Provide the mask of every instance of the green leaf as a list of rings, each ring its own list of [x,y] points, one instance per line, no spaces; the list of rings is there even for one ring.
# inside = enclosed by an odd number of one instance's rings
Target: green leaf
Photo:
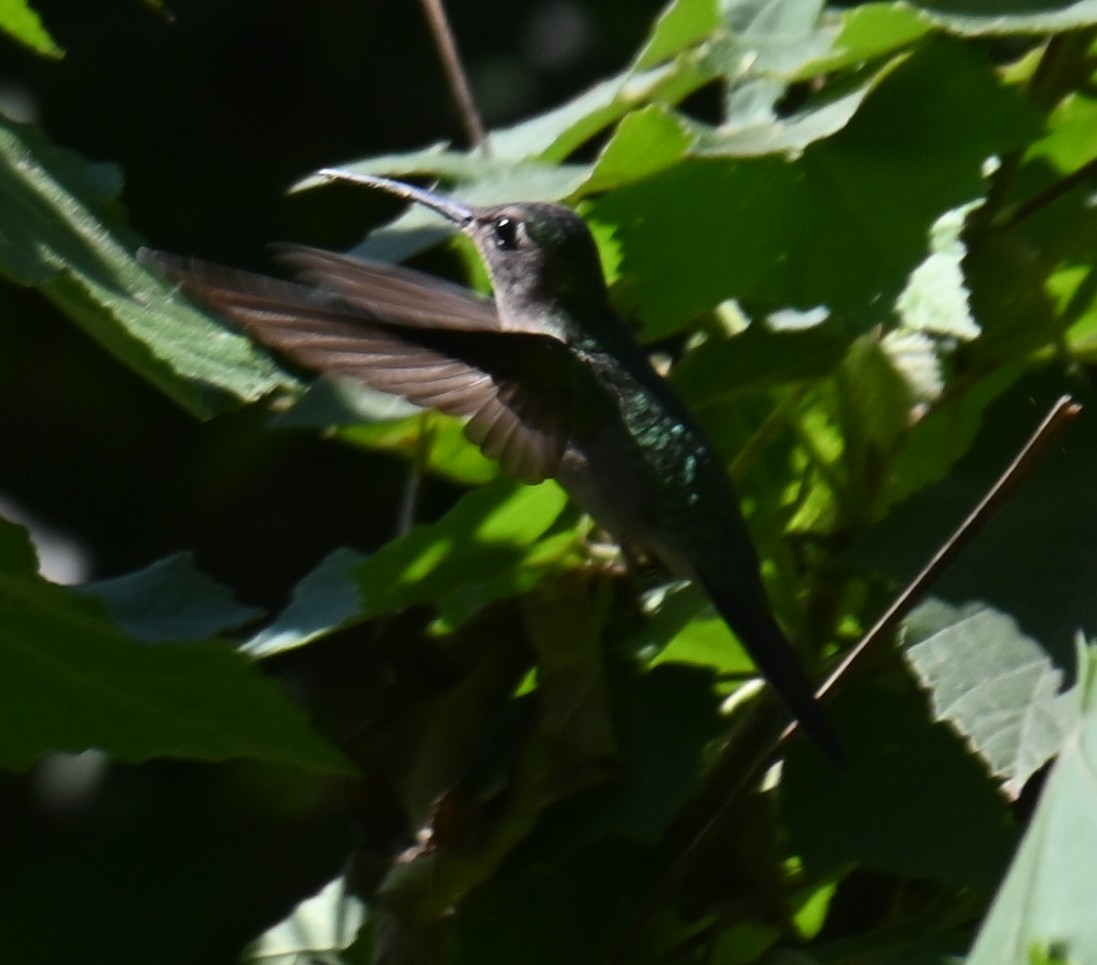
[[[802,65],[797,72],[797,79],[807,79],[841,70],[894,53],[910,45],[925,35],[932,27],[928,17],[903,3],[870,3],[839,11],[829,10],[824,15],[824,28],[834,36],[830,48],[825,54]]]
[[[1076,357],[1092,358],[1097,327],[1097,303],[1093,281],[1097,246],[1097,218],[1084,182],[1063,191],[1097,156],[1097,140],[1094,136],[1097,103],[1078,92],[1065,97],[1049,115],[1047,135],[1030,145],[1010,196],[1005,216],[1028,213],[1009,231],[1023,259],[1019,268],[1004,274],[999,283],[1013,303],[1005,305],[1011,319],[1016,315],[1016,303],[1029,307],[1027,331],[1054,336],[1069,324],[1069,344]],[[1024,348],[1026,328],[1022,317],[1014,327],[1014,343]],[[990,316],[991,330],[1002,328],[999,318]],[[1039,295],[1025,289],[1035,285]]]
[[[628,70],[597,84],[565,104],[505,130],[492,132],[489,142],[493,156],[500,159],[537,159],[547,162],[562,162],[588,141],[641,105],[654,101],[674,103],[691,93],[711,78],[711,73],[700,68],[689,59],[680,59],[672,64],[637,72]]]
[[[7,572],[29,577],[36,575],[39,563],[33,544],[26,530],[21,527],[0,519],[0,572]]]
[[[556,579],[543,581],[524,600],[524,615],[531,643],[537,657],[537,696],[540,709],[539,735],[548,749],[546,759],[551,765],[551,773],[537,781],[544,804],[567,798],[580,789],[601,782],[615,774],[616,739],[613,730],[601,642],[605,634],[606,608],[593,592],[587,573],[576,571]]]
[[[1088,857],[1097,851],[1097,804],[1093,776],[1097,768],[1097,714],[1090,703],[1083,719],[1071,732],[1041,794],[1040,801],[1011,866],[967,960],[968,965],[998,965],[1003,962],[1053,961],[1083,963],[1097,957],[1097,924],[1089,897],[1092,893],[1093,867]],[[1092,679],[1093,651],[1089,651],[1086,677]]]
[[[693,144],[694,138],[681,118],[659,105],[652,105],[644,109],[632,112],[622,119],[613,136],[602,150],[582,190],[588,194],[616,187],[653,174],[680,160]]]
[[[783,153],[795,157],[813,143],[837,133],[851,121],[866,99],[899,61],[894,61],[870,75],[867,80],[853,86],[836,84],[806,106],[792,114],[780,116],[775,113],[777,102],[784,91],[784,84],[776,85],[769,103],[761,109],[757,103],[744,104],[742,100],[730,106],[728,120],[716,127],[693,125],[696,144],[692,154],[701,157],[747,157]]]
[[[566,495],[553,482],[526,488],[503,480],[468,494],[437,523],[419,525],[366,559],[345,549],[332,555],[301,583],[293,601],[281,617],[246,644],[244,650],[263,657],[302,645],[335,629],[421,604],[432,603],[447,622],[457,623],[493,600],[520,593],[557,565],[576,538],[568,532],[543,539],[566,505]]]
[[[966,738],[987,763],[993,774],[1004,779],[1004,788],[1010,796],[1017,797],[1030,776],[1058,752],[1079,721],[1079,693],[1060,693],[1063,676],[1036,642],[1025,636],[1011,618],[977,602],[958,609],[932,600],[922,605],[905,621],[910,642],[905,655],[925,687],[929,689],[936,718],[950,722]]]
[[[462,420],[414,406],[397,396],[373,390],[362,384],[346,379],[321,378],[314,382],[294,405],[269,421],[271,428],[309,428],[326,430],[334,428],[338,438],[355,446],[397,454],[429,470],[466,485],[478,485],[496,478],[500,472],[498,463],[483,456],[477,447],[467,441]]]
[[[360,425],[339,431],[339,437],[357,445],[380,451],[398,453],[410,460],[423,459],[422,467],[464,485],[480,485],[500,476],[498,463],[482,455],[479,449],[470,443],[465,436],[462,421],[435,413],[430,413],[394,422]]]
[[[716,0],[672,0],[658,16],[649,37],[636,58],[635,67],[641,69],[653,67],[687,48],[704,40],[720,26],[721,21]]]
[[[895,301],[914,266],[924,259],[929,231],[941,212],[967,202],[985,190],[982,169],[987,155],[1010,149],[1036,131],[1033,115],[1015,93],[1000,86],[967,51],[946,43],[927,44],[886,76],[841,132],[811,145],[797,162],[775,157],[690,160],[591,202],[594,220],[617,226],[622,276],[614,290],[620,304],[641,315],[651,336],[666,335],[727,298],[737,298],[752,315],[792,306],[803,309],[824,306],[858,332],[879,321],[881,308]]]
[[[685,355],[672,372],[672,381],[686,399],[696,407],[711,405],[783,385],[826,377],[846,354],[851,338],[835,320],[827,320],[801,328],[780,328],[765,320],[753,321],[744,332],[725,339],[711,337]]]
[[[665,663],[681,663],[710,668],[721,674],[751,674],[755,667],[724,621],[715,614],[702,591],[692,584],[671,588],[664,596],[660,605],[646,621],[640,638],[649,646],[655,644],[659,648],[651,662],[653,666]]]
[[[193,553],[183,552],[162,559],[132,573],[83,585],[79,591],[97,599],[104,604],[116,624],[131,638],[146,642],[189,640],[204,640],[257,619],[263,615],[262,610],[239,603],[228,589],[195,567]]]
[[[134,762],[163,757],[218,761],[242,757],[324,771],[347,772],[348,762],[314,733],[277,685],[224,644],[182,644],[171,647],[149,647],[123,636],[88,597],[49,583],[28,570],[11,525],[0,521],[0,546],[9,547],[0,561],[0,762],[20,771],[47,753],[100,748],[117,759]]]
[[[763,3],[756,0],[726,0],[720,5],[726,31],[715,37],[709,56],[724,62],[726,70],[720,71],[734,81],[742,78],[744,65],[748,74],[782,78],[792,76],[802,64],[817,55],[827,42],[826,35],[817,29],[824,6],[823,0],[771,0]]]
[[[505,766],[507,793],[492,809],[492,818],[471,839],[453,841],[442,817],[438,841],[395,866],[381,887],[385,905],[416,921],[435,918],[497,870],[501,861],[529,834],[548,807],[617,775],[614,763],[615,742],[610,722],[599,641],[604,621],[582,573],[541,585],[522,610],[537,659],[537,719]],[[437,699],[424,728],[432,739],[405,784],[420,791],[413,819],[428,806],[437,815],[440,793],[455,787],[458,802],[477,784],[487,784],[490,795],[504,774],[478,775],[481,780],[458,783],[471,762],[483,772],[485,712],[498,702],[498,672],[482,660],[462,683]],[[494,661],[505,674],[514,670],[514,649],[503,640]]]
[[[691,667],[665,665],[645,674],[636,674],[631,667],[609,667],[619,761],[616,780],[561,802],[543,816],[533,833],[500,869],[490,889],[483,889],[463,911],[458,961],[606,962],[639,908],[658,883],[661,870],[656,847],[674,819],[700,787],[705,750],[723,728],[713,697],[711,673]]]
[[[1034,245],[1019,232],[998,231],[991,227],[968,240],[970,249],[964,263],[972,313],[983,333],[975,348],[995,364],[1026,356],[1038,347],[1058,338],[1066,329],[1066,321],[1056,310],[1055,304],[1045,288],[1047,269]]]
[[[286,918],[266,931],[243,954],[241,961],[277,965],[296,965],[304,960],[317,965],[321,962],[339,961],[338,954],[351,946],[367,919],[367,909],[363,901],[351,892],[344,876],[331,881],[315,894],[299,903]]]
[[[53,58],[61,58],[66,51],[59,47],[42,25],[40,18],[25,0],[0,0],[0,28],[21,43],[38,53]]]
[[[784,125],[777,120],[779,103],[785,95],[788,83],[800,66],[823,52],[829,42],[826,33],[817,28],[823,5],[817,0],[775,0],[767,3],[739,0],[724,5],[723,14],[728,29],[714,35],[703,54],[704,68],[723,78],[726,84],[724,117],[718,128],[700,129],[699,145],[703,152],[729,156],[766,153],[768,139],[780,140]]]
[[[1050,0],[998,0],[992,3],[983,3],[978,0],[914,0],[911,5],[928,16],[934,24],[958,33],[971,36],[1046,33],[1071,30],[1097,24],[1097,4],[1092,0],[1079,0],[1073,3]]]
[[[355,577],[358,567],[369,559],[364,554],[347,548],[339,548],[330,554],[296,585],[291,603],[273,623],[259,632],[242,646],[242,650],[257,657],[264,657],[297,647],[354,621],[360,609],[360,596]]]
[[[899,446],[910,418],[913,398],[909,385],[896,369],[889,355],[874,335],[864,335],[853,344],[839,371],[838,384],[842,417],[846,427],[845,449],[843,456],[854,491],[850,495],[849,517],[871,519],[877,511],[880,479],[876,467],[887,464]]]
[[[710,668],[678,663],[664,663],[640,675],[627,668],[611,667],[610,687],[619,760],[618,779],[592,791],[568,805],[568,846],[605,836],[629,838],[647,845],[655,845],[685,802],[700,789],[709,742],[716,739],[727,725],[718,712],[714,674]],[[555,835],[561,831],[559,824],[541,846],[551,851],[565,846]]]
[[[1056,445],[1047,448],[989,520],[940,576],[933,589],[934,597],[960,607],[977,601],[1008,617],[1062,669],[1073,666],[1076,634],[1097,624],[1097,598],[1090,590],[1090,574],[1097,569],[1097,507],[1092,498],[1097,482],[1097,401],[1080,385],[1077,397],[1083,408]],[[983,427],[969,451],[942,480],[897,507],[845,555],[846,564],[874,569],[901,585],[913,577],[978,502],[1009,463],[1065,387],[1054,370],[1015,381],[1003,394],[1000,386],[987,388],[1001,394],[976,415]],[[968,431],[962,419],[953,428],[961,436]],[[947,445],[942,436],[935,437],[939,445]]]
[[[120,182],[114,169],[88,163],[71,153],[52,146],[37,130],[0,117],[0,207],[6,213],[0,225],[0,271],[18,284],[36,286],[109,351],[180,404],[205,417],[233,405],[232,397],[251,401],[279,388],[291,388],[295,385],[243,336],[233,333],[170,292],[170,287],[134,260],[135,239],[121,226],[116,197]]]
[[[522,567],[535,558],[536,544],[560,515],[568,499],[562,490],[551,482],[533,488],[502,481],[466,495],[439,523],[414,527],[407,535],[387,545],[359,567],[355,574],[362,596],[361,620],[419,603],[438,601],[467,587],[503,574],[519,578]]]
[[[1045,187],[1057,178],[1076,170],[1097,155],[1097,102],[1084,91],[1070,93],[1058,103],[1047,118],[1047,129],[1044,136],[1034,141],[1025,153],[1026,170],[1022,174],[1025,186],[1029,192]]]
[[[906,287],[896,303],[903,327],[919,332],[948,336],[968,342],[978,336],[980,330],[971,315],[962,264],[967,251],[962,239],[965,220],[978,203],[970,203],[946,212],[935,221],[930,233],[930,254],[911,274]]]
[[[1008,389],[1019,373],[1016,366],[999,370],[953,397],[940,400],[911,427],[892,463],[884,499],[886,506],[898,503],[932,483],[939,481],[956,462],[967,453],[981,425],[984,411],[996,397]]]
[[[828,713],[842,737],[848,763],[840,768],[810,748],[798,749],[787,759],[782,783],[781,812],[804,863],[815,875],[827,874],[852,862],[909,878],[929,878],[956,886],[990,889],[998,882],[1015,842],[1007,805],[980,765],[967,753],[957,738],[943,727],[928,724],[923,701],[907,680],[889,686],[880,683],[849,692],[828,707]]]

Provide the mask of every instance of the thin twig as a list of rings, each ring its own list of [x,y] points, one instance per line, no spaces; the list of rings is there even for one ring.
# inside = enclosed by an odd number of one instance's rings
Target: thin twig
[[[421,0],[433,36],[455,101],[471,146],[486,150],[486,134],[472,95],[470,86],[460,58],[455,39],[441,0]]]
[[[1019,204],[1000,219],[994,226],[1004,228],[1014,227],[1023,220],[1049,205],[1078,186],[1097,178],[1097,161],[1092,160]]]
[[[422,479],[428,464],[436,433],[433,422],[429,418],[429,413],[424,412],[420,417],[418,434],[413,458],[408,469],[408,474],[397,515],[397,536],[403,536],[412,528],[416,519]]]
[[[922,597],[928,588],[971,540],[1042,456],[1050,443],[1067,424],[1081,412],[1081,406],[1068,396],[1062,396],[1051,408],[1039,426],[995,483],[920,572],[878,620],[853,650],[842,660],[818,689],[817,697],[826,698],[862,654],[878,640],[890,634],[898,623]],[[782,736],[790,735],[796,728],[791,724]]]
[[[827,698],[847,675],[851,666],[872,646],[891,633],[899,622],[994,513],[1047,449],[1052,440],[1081,410],[1081,406],[1068,396],[1062,396],[1051,408],[1039,426],[991,488],[920,572],[817,690],[817,699]],[[721,803],[675,860],[651,896],[647,900],[620,944],[614,957],[614,963],[624,963],[641,934],[701,852],[740,795],[758,781],[794,735],[798,725],[794,722],[744,770],[722,799]]]

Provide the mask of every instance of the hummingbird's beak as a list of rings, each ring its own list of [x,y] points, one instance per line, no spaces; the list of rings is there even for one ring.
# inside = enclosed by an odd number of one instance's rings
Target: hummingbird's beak
[[[474,216],[473,210],[457,201],[409,184],[379,176],[352,172],[339,169],[324,169],[318,172],[323,177],[333,180],[342,180],[378,189],[405,200],[421,204],[435,211],[459,226],[467,224]]]

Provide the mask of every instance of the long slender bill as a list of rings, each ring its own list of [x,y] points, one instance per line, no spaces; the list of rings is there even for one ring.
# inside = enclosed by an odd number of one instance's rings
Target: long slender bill
[[[408,201],[419,203],[435,211],[458,225],[462,225],[470,221],[474,214],[472,209],[455,200],[419,187],[380,176],[353,172],[340,169],[322,169],[318,174],[331,180],[342,180],[377,189]]]

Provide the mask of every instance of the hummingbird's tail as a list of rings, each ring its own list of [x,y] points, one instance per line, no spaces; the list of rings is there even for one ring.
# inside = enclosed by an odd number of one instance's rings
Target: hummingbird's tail
[[[786,704],[799,723],[835,761],[842,762],[845,758],[838,739],[815,697],[813,688],[798,661],[787,638],[764,603],[754,604],[742,594],[729,593],[726,586],[702,578],[698,581],[703,585],[715,607],[734,632],[764,677]]]

